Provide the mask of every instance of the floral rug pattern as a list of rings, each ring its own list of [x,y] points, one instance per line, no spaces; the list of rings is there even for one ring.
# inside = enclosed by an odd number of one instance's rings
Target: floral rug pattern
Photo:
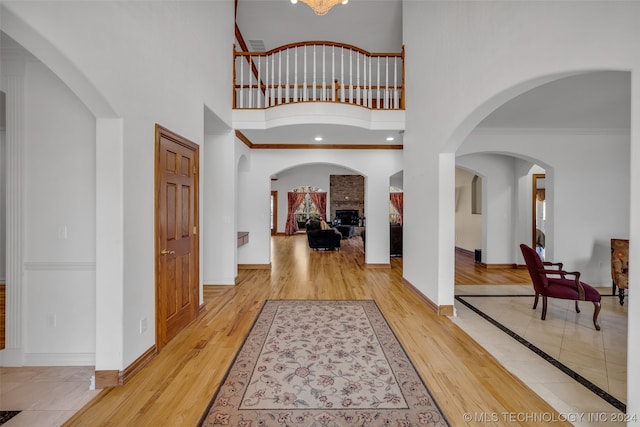
[[[266,426],[407,426],[445,426],[449,425],[374,301],[339,301],[269,300],[265,304],[251,331],[201,422],[202,426],[228,425],[241,427]]]

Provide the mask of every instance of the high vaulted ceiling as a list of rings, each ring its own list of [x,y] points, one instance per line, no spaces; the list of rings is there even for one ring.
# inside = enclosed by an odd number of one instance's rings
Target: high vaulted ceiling
[[[300,2],[294,5],[288,0],[238,0],[237,24],[246,42],[253,40],[263,41],[266,50],[297,41],[323,40],[334,41],[350,44],[372,52],[399,52],[402,46],[402,0],[349,0],[349,4],[336,6],[323,16],[318,16],[306,5]],[[506,103],[491,114],[478,125],[482,128],[571,129],[630,129],[630,76],[628,72],[602,71],[564,78],[533,89]],[[323,143],[334,143],[385,144],[383,133],[361,129],[316,125],[277,128],[264,131],[249,131],[247,136],[256,144],[266,143],[273,144],[313,143],[314,136],[321,134],[331,135]],[[399,134],[392,144],[402,144],[402,138]]]
[[[348,4],[334,6],[326,15],[318,16],[306,5],[301,2],[293,4],[288,0],[238,0],[236,21],[244,39],[249,44],[251,40],[263,40],[266,51],[292,42],[311,41],[334,41],[353,45],[370,52],[399,52],[402,47],[402,0],[349,0]]]
[[[237,23],[245,40],[262,40],[267,50],[292,42],[314,40],[325,40],[343,42],[374,52],[398,52],[402,46],[402,0],[350,0],[348,4],[336,6],[324,16],[318,16],[304,3],[291,4],[290,0],[238,0]],[[630,73],[621,71],[601,71],[564,78],[533,89],[509,101],[497,109],[479,124],[479,128],[572,129],[615,129],[628,130],[630,126]],[[260,131],[246,131],[247,136],[254,144],[315,144],[314,137],[322,135],[324,144],[402,144],[402,135],[396,132],[378,131],[332,125],[305,125],[284,127]],[[13,51],[22,47],[3,34],[0,38],[2,51]],[[390,136],[395,138],[391,143],[385,139]]]

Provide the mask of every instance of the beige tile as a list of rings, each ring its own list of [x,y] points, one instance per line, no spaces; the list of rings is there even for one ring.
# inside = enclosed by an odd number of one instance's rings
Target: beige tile
[[[0,377],[0,402],[2,402],[2,397],[4,394],[9,392],[15,388],[20,386],[23,383],[15,382],[10,382],[4,381],[4,379]]]
[[[5,427],[59,427],[75,413],[72,411],[34,411],[31,410],[27,411],[23,411],[3,425]]]
[[[38,371],[32,380],[35,381],[45,381],[49,382],[54,381],[85,381],[89,382],[92,375],[94,375],[94,371],[93,367],[46,367]]]
[[[88,391],[88,384],[76,382],[64,382],[60,383],[42,383],[52,385],[52,392],[41,398],[29,408],[35,410],[56,410],[73,411],[78,410],[87,402],[97,395],[99,391]]]
[[[466,297],[467,301],[544,351],[623,402],[626,397],[626,345],[627,329],[626,306],[620,307],[616,298],[603,297],[599,321],[602,331],[596,331],[592,322],[593,304],[580,303],[581,312],[576,314],[574,302],[552,299],[548,301],[547,320],[541,321],[542,299],[536,310],[532,310],[533,298],[515,297]],[[454,321],[490,352],[508,369],[526,383],[537,393],[559,411],[574,414],[576,419],[575,425],[580,427],[615,426],[625,424],[598,421],[598,415],[588,415],[587,411],[604,411],[608,414],[620,414],[616,409],[601,398],[503,332],[497,335],[489,328],[483,327],[478,323],[491,324],[469,309],[456,302],[456,306],[459,319]],[[531,295],[530,286],[521,285],[477,286],[456,286],[456,295]]]
[[[0,409],[5,410],[22,410],[31,409],[35,407],[41,399],[45,399],[53,393],[56,387],[56,383],[45,383],[25,382],[12,389],[10,393],[3,394],[3,399],[0,403]]]
[[[626,377],[624,381],[616,381],[609,378],[609,394],[622,401],[626,401],[627,389]]]

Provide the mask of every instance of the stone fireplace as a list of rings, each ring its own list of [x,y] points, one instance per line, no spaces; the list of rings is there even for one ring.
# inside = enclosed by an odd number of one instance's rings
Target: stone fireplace
[[[330,175],[330,219],[333,220],[336,216],[336,211],[357,210],[359,217],[365,217],[364,206],[364,177],[360,175]]]

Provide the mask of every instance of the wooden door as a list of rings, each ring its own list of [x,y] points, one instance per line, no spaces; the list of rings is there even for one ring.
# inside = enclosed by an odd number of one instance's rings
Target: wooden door
[[[199,146],[160,126],[156,125],[156,278],[156,343],[158,351],[197,316],[199,301],[199,248],[198,225],[198,170]]]

